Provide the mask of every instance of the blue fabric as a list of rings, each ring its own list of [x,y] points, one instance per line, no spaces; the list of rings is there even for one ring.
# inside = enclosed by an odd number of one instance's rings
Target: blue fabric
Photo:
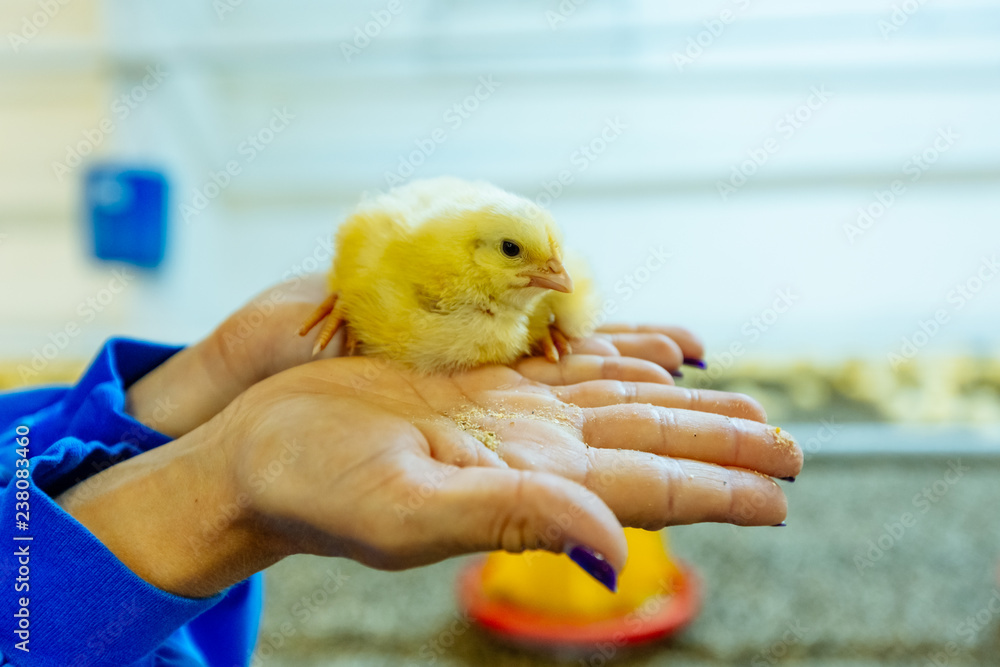
[[[3,555],[0,565],[0,664],[25,667],[168,666],[235,667],[248,664],[255,643],[262,604],[262,578],[259,574],[210,599],[186,599],[155,588],[128,569],[87,530],[52,500],[58,494],[113,464],[169,442],[169,438],[137,422],[124,412],[126,387],[178,352],[178,348],[122,339],[110,339],[76,387],[41,389],[0,395],[0,538]],[[24,440],[18,440],[27,428],[29,465],[17,463]],[[26,494],[30,509],[28,518],[18,514]],[[27,529],[19,529],[17,521],[27,518]]]

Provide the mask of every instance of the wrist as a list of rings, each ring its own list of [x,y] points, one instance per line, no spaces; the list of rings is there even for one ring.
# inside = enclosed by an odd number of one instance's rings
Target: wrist
[[[182,350],[133,384],[126,392],[126,412],[145,425],[172,438],[178,438],[207,422],[219,412],[245,388],[226,369],[222,368],[214,350],[216,343],[212,336]]]
[[[72,488],[56,498],[56,502],[100,540],[126,566],[138,576],[162,590],[188,598],[210,597],[287,556],[261,535],[260,523],[231,476],[217,424],[210,423],[175,441],[108,468],[81,485]]]

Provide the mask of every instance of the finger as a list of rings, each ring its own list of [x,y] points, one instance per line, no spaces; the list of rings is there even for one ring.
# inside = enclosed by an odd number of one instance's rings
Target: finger
[[[704,358],[705,352],[704,345],[698,337],[688,330],[680,327],[649,325],[610,324],[599,327],[598,332],[614,333],[663,334],[679,345],[685,358],[700,360]]]
[[[501,549],[513,552],[535,549],[561,552],[574,545],[584,545],[601,555],[620,573],[627,557],[627,548],[621,526],[614,514],[602,500],[579,484],[553,474],[521,470],[471,467],[459,470],[442,481],[438,490],[429,496],[425,505],[414,517],[425,538],[434,540],[450,549],[452,555]]]
[[[650,404],[661,407],[706,412],[764,423],[767,419],[765,411],[756,400],[743,394],[711,390],[692,389],[641,382],[623,381],[593,380],[556,389],[555,394],[560,400],[582,407],[599,407],[620,404]]]
[[[784,520],[787,512],[787,501],[782,491],[773,480],[753,472],[737,468],[728,468],[690,460],[666,458],[643,452],[592,448],[588,450],[589,468],[586,485],[607,503],[624,525],[654,530],[667,526],[706,522],[721,522],[739,525],[774,525]]]
[[[583,439],[591,447],[638,450],[675,458],[683,458],[755,470],[777,477],[795,477],[801,470],[804,455],[795,440],[785,432],[772,426],[753,421],[694,411],[670,409],[641,404],[623,404],[611,406],[584,409]]]
[[[621,356],[621,354],[610,339],[606,337],[594,335],[577,342],[574,345],[574,352],[578,354],[605,356]]]
[[[290,368],[313,360],[312,352],[315,342],[314,338],[297,336],[288,331],[290,323],[299,323],[315,309],[315,304],[300,302],[280,305],[275,311],[275,316],[265,318],[260,328],[253,331],[251,335],[261,335],[265,340],[282,342],[268,347],[272,353],[260,361],[264,366],[264,376],[268,377]],[[339,356],[343,335],[341,331],[336,333],[325,350],[314,358],[323,359]],[[240,329],[236,329],[236,338],[230,339],[224,336],[224,343],[228,348],[231,339],[243,343],[244,339],[239,337],[243,335]],[[254,321],[249,314],[239,318],[241,324],[244,320]],[[255,383],[261,378],[254,378]]]
[[[666,335],[659,333],[601,333],[594,337],[605,337],[614,345],[622,356],[645,359],[671,370],[679,368],[683,361],[684,355],[679,345]]]
[[[568,385],[594,380],[612,380],[669,384],[673,384],[673,378],[664,369],[649,361],[627,357],[609,357],[584,354],[572,354],[561,358],[558,363],[552,363],[543,358],[533,357],[520,360],[515,366],[516,370],[528,379],[550,385]]]
[[[329,316],[333,311],[339,296],[336,292],[328,295],[310,314],[301,325],[298,331],[299,336],[304,336],[318,324]]]
[[[322,300],[329,294],[328,279],[326,273],[318,272],[290,279],[275,286],[256,296],[254,300],[273,300],[274,291],[281,292],[285,298],[291,301],[298,300],[314,305]]]
[[[417,424],[429,444],[431,457],[444,464],[460,467],[480,466],[485,467],[507,467],[496,451],[475,435],[476,431],[464,431],[457,428],[455,423],[449,420],[428,422]]]

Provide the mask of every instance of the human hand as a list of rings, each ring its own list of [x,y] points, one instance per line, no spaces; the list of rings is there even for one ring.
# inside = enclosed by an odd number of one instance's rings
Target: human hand
[[[312,360],[312,342],[294,334],[301,322],[325,296],[325,278],[316,274],[280,283],[263,291],[230,316],[205,338],[181,351],[130,387],[127,394],[127,410],[139,421],[172,437],[179,437],[211,419],[237,396],[257,382],[289,368]],[[319,358],[336,357],[343,346],[340,334]],[[156,409],[165,399],[178,408],[168,412]]]
[[[229,317],[206,338],[180,352],[129,388],[127,410],[140,421],[172,437],[179,437],[211,419],[240,394],[257,382],[290,368],[313,360],[311,339],[294,335],[301,323],[326,293],[325,278],[319,274],[286,282],[265,290]],[[604,379],[622,379],[627,376],[649,382],[674,383],[668,371],[675,372],[684,359],[700,360],[703,355],[702,344],[688,331],[673,327],[632,326],[619,324],[602,327],[591,337],[575,345],[574,353],[555,365],[543,360],[519,367],[526,376],[542,382],[558,383],[563,376],[599,366]],[[344,332],[340,331],[318,359],[340,356],[344,348]],[[159,408],[164,398],[178,408],[166,413]]]
[[[527,365],[517,366],[523,375],[540,382],[559,383],[567,368],[600,366],[604,379],[620,379],[624,373],[639,374],[643,381],[674,384],[674,377],[682,377],[680,365],[689,365],[704,369],[704,347],[700,340],[688,330],[680,327],[653,325],[631,325],[618,323],[603,325],[590,337],[574,342],[572,354],[560,359],[560,363],[553,364],[543,359]]]
[[[71,490],[60,502],[139,575],[166,590],[189,596],[209,595],[290,554],[302,552],[349,557],[376,568],[400,569],[480,550],[542,548],[559,551],[573,544],[586,545],[619,571],[627,555],[621,525],[652,529],[704,520],[767,526],[783,520],[787,506],[781,489],[767,476],[796,476],[803,456],[795,442],[765,424],[758,404],[744,396],[631,381],[636,375],[625,368],[625,381],[601,380],[600,366],[567,368],[564,386],[552,387],[526,379],[518,370],[492,366],[449,377],[418,375],[376,359],[347,358],[302,365],[256,384],[208,424],[185,437],[99,473],[134,482],[99,484],[102,494],[74,501]],[[203,516],[219,530],[211,539],[191,539],[192,516]],[[142,520],[133,525],[112,509],[123,504]],[[545,362],[531,358],[518,363],[519,369]],[[165,476],[185,484],[157,484]],[[165,534],[188,537],[164,541]]]

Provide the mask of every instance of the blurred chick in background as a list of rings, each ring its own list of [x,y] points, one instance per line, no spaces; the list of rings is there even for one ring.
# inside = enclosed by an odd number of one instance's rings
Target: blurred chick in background
[[[313,352],[324,349],[341,326],[347,326],[347,350],[393,359],[422,372],[456,371],[486,364],[507,364],[531,352],[540,352],[553,363],[571,351],[571,342],[593,332],[597,310],[597,298],[578,261],[573,266],[576,284],[567,269],[559,231],[552,216],[532,202],[484,182],[468,182],[452,177],[416,181],[360,204],[338,230],[334,263],[329,276],[330,295],[299,329],[302,336],[326,318]]]

